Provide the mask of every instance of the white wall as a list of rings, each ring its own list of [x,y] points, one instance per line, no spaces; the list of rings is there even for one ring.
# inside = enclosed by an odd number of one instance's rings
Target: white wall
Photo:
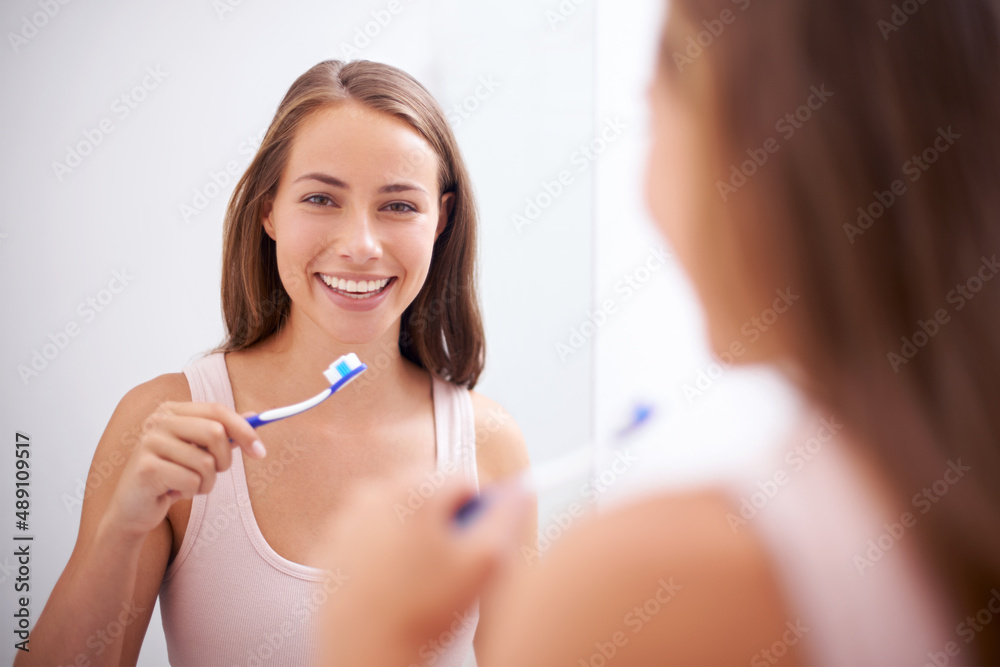
[[[74,544],[80,513],[75,502],[101,432],[120,397],[133,386],[165,372],[174,372],[222,338],[219,293],[222,213],[235,179],[217,189],[212,178],[232,161],[241,172],[284,93],[297,76],[321,59],[362,57],[387,62],[407,70],[426,85],[450,114],[470,167],[482,212],[481,273],[488,342],[487,369],[479,389],[504,404],[521,424],[534,457],[541,459],[590,435],[592,363],[585,355],[564,366],[553,348],[565,328],[588,304],[591,271],[591,170],[585,170],[530,226],[517,230],[512,220],[592,135],[593,8],[585,6],[554,30],[537,0],[474,3],[451,0],[293,0],[76,1],[4,0],[0,5],[0,67],[3,170],[0,203],[0,273],[5,324],[0,352],[0,432],[8,443],[0,460],[5,520],[0,535],[0,612],[10,625],[13,593],[12,521],[13,440],[18,429],[33,439],[30,533],[34,535],[30,606],[36,619]],[[153,617],[141,664],[166,664],[166,654],[158,618]],[[90,135],[95,146],[69,173],[56,174],[52,165]],[[116,271],[126,273],[128,284],[118,293],[105,292]],[[19,366],[30,368],[35,351],[53,358],[36,361],[39,373],[22,378]],[[13,659],[11,634],[0,645],[0,663]],[[384,28],[373,22],[393,5],[401,9]],[[108,300],[99,313],[83,303],[90,298]],[[205,209],[186,217],[180,208],[197,204]],[[131,109],[121,96],[139,97]],[[373,32],[366,45],[357,30]],[[67,326],[77,334],[62,341]]]

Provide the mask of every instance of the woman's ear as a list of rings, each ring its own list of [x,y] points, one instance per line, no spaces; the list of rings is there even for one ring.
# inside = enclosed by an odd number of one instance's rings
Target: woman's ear
[[[439,210],[439,219],[435,235],[435,241],[447,226],[453,210],[455,201],[455,193],[451,192],[442,195]]]
[[[273,195],[267,195],[264,200],[261,211],[261,220],[265,231],[271,239],[276,241],[276,236],[273,219]]]

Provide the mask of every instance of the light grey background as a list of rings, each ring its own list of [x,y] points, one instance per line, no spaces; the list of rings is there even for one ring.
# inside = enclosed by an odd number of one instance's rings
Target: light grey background
[[[590,299],[592,169],[582,173],[533,224],[519,231],[512,220],[593,134],[593,8],[585,5],[554,30],[538,1],[399,0],[400,9],[383,28],[390,1],[269,0],[156,2],[3,0],[0,4],[3,184],[0,211],[0,276],[4,281],[0,432],[8,442],[2,460],[4,522],[0,566],[5,635],[0,660],[7,663],[14,657],[9,626],[12,612],[13,438],[18,429],[32,438],[31,609],[36,620],[73,547],[80,517],[77,499],[97,442],[116,404],[129,389],[162,373],[174,372],[222,339],[219,293],[222,216],[235,179],[217,189],[212,181],[233,160],[241,173],[291,81],[318,61],[331,58],[367,58],[400,66],[426,85],[448,112],[472,173],[481,213],[481,285],[488,340],[487,370],[478,389],[506,406],[523,429],[533,457],[544,459],[587,438],[590,431],[592,365],[587,357],[565,366],[553,349],[565,322],[586,309]],[[113,127],[70,173],[56,175],[52,162],[66,162],[67,147],[92,140],[105,118]],[[150,624],[141,664],[167,663],[158,613]],[[25,382],[17,367],[31,367],[34,351],[54,357]],[[117,270],[133,277],[119,294],[103,293]],[[207,208],[185,218],[181,206],[205,205],[195,194],[207,195]],[[61,333],[74,322],[80,330],[60,348]],[[104,297],[101,313],[79,304]],[[14,45],[8,34],[24,31],[30,38]]]

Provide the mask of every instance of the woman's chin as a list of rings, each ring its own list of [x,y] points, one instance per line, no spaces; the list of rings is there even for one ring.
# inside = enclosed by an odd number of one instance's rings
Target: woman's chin
[[[720,332],[709,331],[709,347],[713,356],[728,366],[741,366],[772,362],[776,359],[774,343],[763,338],[767,335],[754,330],[754,336],[749,336],[739,330],[728,329]]]
[[[343,345],[355,347],[362,347],[370,345],[378,340],[379,337],[374,333],[368,333],[354,332],[346,334],[342,332],[331,332],[331,338],[339,343]]]
[[[375,344],[387,336],[392,327],[388,324],[384,325],[373,323],[371,325],[347,327],[339,326],[327,330],[331,339],[343,345],[361,347]]]

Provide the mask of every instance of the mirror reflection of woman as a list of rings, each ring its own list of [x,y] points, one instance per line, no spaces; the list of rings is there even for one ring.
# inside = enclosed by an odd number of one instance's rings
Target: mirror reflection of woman
[[[350,581],[325,575],[313,547],[320,531],[338,511],[355,483],[417,466],[426,471],[419,483],[442,484],[442,472],[463,479],[470,491],[527,467],[526,449],[516,424],[499,406],[473,390],[484,365],[485,342],[475,288],[476,211],[469,175],[441,109],[421,85],[400,70],[376,63],[327,61],[312,67],[293,84],[277,111],[259,151],[236,188],[226,213],[221,303],[228,337],[218,349],[178,373],[163,375],[130,391],[120,402],[96,450],[93,465],[127,458],[106,483],[86,495],[76,547],[31,635],[31,652],[19,654],[17,664],[75,664],[81,655],[92,664],[135,664],[158,595],[172,664],[307,664],[317,643],[311,619],[322,602]],[[353,351],[370,369],[333,397],[301,415],[254,430],[240,416],[298,402],[329,386],[322,373],[333,360]],[[489,618],[489,594],[471,601],[451,637],[436,648],[436,664],[459,666],[470,651],[480,617]],[[95,643],[94,631],[116,624],[123,609],[130,610],[123,630]],[[405,499],[392,517],[402,527],[420,513]]]
[[[796,469],[779,458],[760,476],[688,493],[663,493],[616,509],[565,535],[533,571],[504,584],[509,596],[487,640],[482,665],[1000,665],[1000,283],[994,282],[1000,241],[1000,4],[989,0],[890,3],[861,0],[733,3],[729,0],[674,0],[662,39],[657,72],[649,92],[653,134],[646,178],[650,211],[696,288],[705,311],[711,346],[720,355],[742,337],[741,326],[773,305],[775,291],[790,288],[799,299],[739,361],[769,364],[784,372],[810,405],[801,427],[780,453],[820,436],[826,443],[811,464]],[[425,522],[431,529],[401,533],[376,517],[392,484],[364,493],[334,527],[328,562],[369,582],[331,601],[324,633],[328,658],[406,665],[438,628],[413,619],[446,620],[444,601],[471,598],[487,564],[504,560],[503,538],[517,522],[517,504],[499,504],[480,518],[476,533],[453,537],[444,528],[462,489],[440,495]],[[354,634],[347,612],[357,597],[370,597],[375,574],[393,583],[394,622],[376,644]],[[414,555],[452,551],[449,572],[423,571],[417,583],[401,565],[376,556],[388,545]],[[740,524],[740,500],[778,470],[786,472],[778,492]],[[675,58],[706,25],[722,26],[722,33],[694,59]],[[732,187],[719,187],[771,138],[768,161]],[[806,104],[792,137],[775,125]],[[432,586],[442,592],[430,603],[423,595]],[[827,100],[809,100],[822,85]]]

